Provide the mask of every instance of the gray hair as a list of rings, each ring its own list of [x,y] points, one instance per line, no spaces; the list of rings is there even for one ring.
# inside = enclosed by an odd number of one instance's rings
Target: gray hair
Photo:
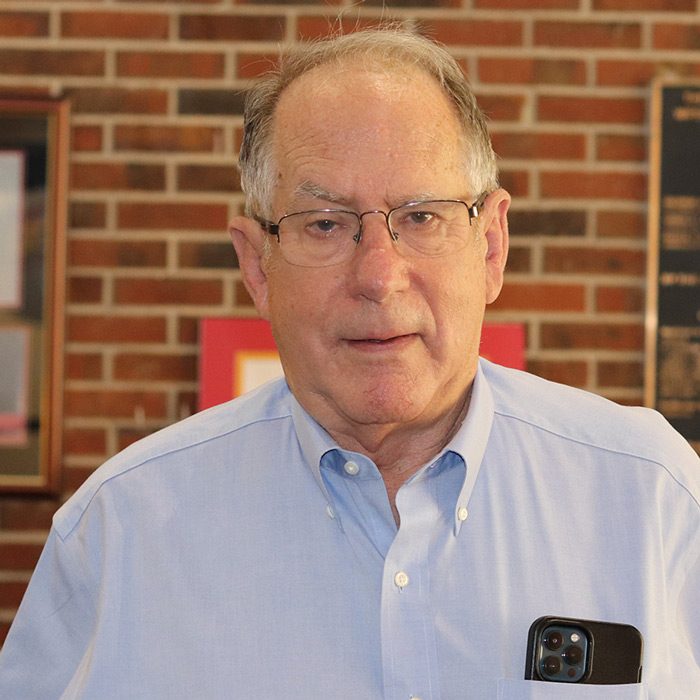
[[[274,113],[283,91],[298,77],[319,66],[351,59],[363,60],[370,65],[380,65],[392,69],[419,68],[435,79],[453,105],[463,132],[467,171],[474,196],[496,189],[498,185],[498,170],[484,116],[478,106],[466,76],[452,56],[440,45],[406,29],[391,26],[366,30],[333,38],[299,44],[284,52],[278,67],[250,89],[247,95],[244,113],[244,131],[239,160],[242,188],[246,195],[246,214],[270,216],[275,170],[272,145]]]

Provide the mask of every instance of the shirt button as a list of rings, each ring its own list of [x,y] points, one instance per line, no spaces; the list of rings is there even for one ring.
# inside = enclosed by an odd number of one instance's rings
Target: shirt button
[[[468,512],[466,507],[461,507],[458,511],[458,518],[461,522],[462,521],[466,520],[468,516]]]
[[[329,504],[326,507],[326,512],[329,518],[334,519],[335,519],[335,516]]]
[[[397,586],[401,588],[405,587],[409,583],[409,577],[405,572],[401,571],[395,574],[394,581]]]
[[[356,475],[359,471],[359,467],[356,463],[352,461],[347,461],[344,466],[346,473],[352,476]]]

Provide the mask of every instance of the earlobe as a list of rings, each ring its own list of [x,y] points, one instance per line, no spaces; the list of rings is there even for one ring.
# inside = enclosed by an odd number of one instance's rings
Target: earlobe
[[[486,261],[486,303],[493,303],[499,295],[503,284],[504,273],[508,252],[509,240],[507,214],[511,199],[509,194],[504,189],[498,189],[491,193],[487,199],[484,211],[485,228],[484,233],[487,242]]]
[[[230,222],[229,231],[237,255],[245,286],[249,293],[260,316],[264,319],[269,320],[268,303],[268,281],[264,263],[263,235],[257,224],[251,219],[239,215]]]

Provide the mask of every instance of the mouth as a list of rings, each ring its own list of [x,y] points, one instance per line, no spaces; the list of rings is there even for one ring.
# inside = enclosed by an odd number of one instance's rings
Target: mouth
[[[370,338],[348,339],[345,341],[352,347],[362,349],[383,349],[387,348],[396,349],[410,343],[416,336],[416,334],[406,334],[380,338]]]

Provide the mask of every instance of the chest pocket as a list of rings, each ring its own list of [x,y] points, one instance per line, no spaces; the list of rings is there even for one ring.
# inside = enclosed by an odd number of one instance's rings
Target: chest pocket
[[[647,700],[648,696],[645,684],[605,685],[571,684],[566,683],[502,679],[498,681],[497,691],[497,700]]]

